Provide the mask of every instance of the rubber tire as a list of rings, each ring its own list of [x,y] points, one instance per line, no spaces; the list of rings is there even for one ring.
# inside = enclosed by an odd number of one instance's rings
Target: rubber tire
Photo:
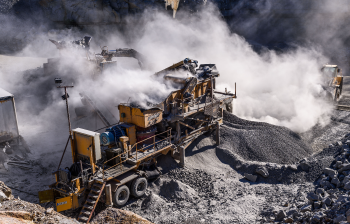
[[[129,189],[126,185],[123,185],[119,187],[116,192],[115,191],[112,198],[113,202],[113,203],[116,207],[120,207],[124,206],[127,202],[129,198],[130,194],[130,190]],[[121,194],[124,193],[126,194],[122,200],[119,199],[120,194]]]
[[[147,189],[148,185],[147,179],[144,177],[139,177],[133,181],[131,187],[131,196],[132,194],[135,198],[139,198],[142,197],[145,193]],[[141,184],[143,185],[141,190],[138,189],[138,188],[140,185]]]

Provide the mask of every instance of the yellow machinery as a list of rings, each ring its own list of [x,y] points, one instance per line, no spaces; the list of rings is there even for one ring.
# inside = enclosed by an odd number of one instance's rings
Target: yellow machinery
[[[323,66],[321,70],[323,74],[324,83],[325,85],[324,87],[331,96],[334,101],[338,101],[342,92],[343,82],[343,76],[340,68],[336,65],[328,65],[328,64]]]
[[[128,201],[130,194],[136,198],[144,195],[148,182],[154,173],[160,174],[156,166],[157,156],[170,153],[174,158],[180,161],[180,165],[184,166],[185,150],[199,135],[216,130],[216,140],[219,145],[219,126],[222,122],[223,110],[226,109],[232,112],[232,100],[237,97],[235,93],[215,91],[215,80],[219,74],[214,64],[207,64],[198,66],[198,62],[190,59],[185,60],[173,65],[154,75],[160,76],[178,86],[178,90],[173,91],[161,102],[146,108],[139,106],[135,103],[122,104],[118,106],[120,120],[119,124],[108,128],[102,133],[93,132],[79,128],[73,130],[71,143],[73,163],[70,168],[60,169],[54,172],[56,181],[50,186],[50,190],[39,192],[40,202],[56,201],[57,212],[82,207],[78,220],[88,222],[91,218],[96,205],[100,201],[109,206],[122,206]]]

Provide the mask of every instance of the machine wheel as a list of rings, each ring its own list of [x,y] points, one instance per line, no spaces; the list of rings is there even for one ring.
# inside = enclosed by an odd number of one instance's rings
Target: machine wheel
[[[334,91],[334,96],[333,100],[335,101],[339,101],[340,95],[340,89],[339,88],[335,88]]]
[[[115,193],[113,195],[113,202],[117,207],[121,207],[121,206],[125,205],[129,198],[130,194],[129,188],[127,186],[123,185],[124,186],[119,187]]]
[[[132,182],[131,189],[131,193],[134,197],[138,198],[143,196],[145,194],[148,184],[147,179],[144,177],[140,177],[136,179]]]

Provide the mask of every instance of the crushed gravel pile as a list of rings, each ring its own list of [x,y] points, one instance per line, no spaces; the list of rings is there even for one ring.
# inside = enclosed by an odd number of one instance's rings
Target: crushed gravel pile
[[[304,200],[297,203],[293,204],[287,208],[272,212],[265,218],[261,220],[263,224],[267,221],[282,221],[285,223],[334,223],[349,223],[350,219],[350,161],[349,163],[350,157],[350,134],[347,134],[342,140],[334,144],[333,148],[338,148],[337,153],[330,167],[322,170],[322,174],[316,182],[315,190],[305,194]]]
[[[312,154],[312,150],[310,146],[304,142],[300,135],[292,131],[287,128],[273,125],[261,122],[254,122],[241,119],[234,115],[224,111],[224,123],[221,129],[221,140],[223,144],[232,150],[232,152],[247,160],[252,161],[269,162],[283,164],[292,164]]]

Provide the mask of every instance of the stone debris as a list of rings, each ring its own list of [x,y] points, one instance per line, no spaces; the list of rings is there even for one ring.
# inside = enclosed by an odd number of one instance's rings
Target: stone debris
[[[258,167],[256,171],[256,173],[261,175],[262,177],[267,178],[269,175],[268,170],[264,167]]]
[[[350,189],[350,171],[349,173],[350,166],[349,161],[350,149],[348,146],[350,136],[346,135],[341,141],[331,146],[337,145],[337,154],[334,155],[334,159],[331,167],[323,169],[323,173],[316,182],[316,188],[314,192],[307,193],[307,200],[306,204],[300,204],[296,209],[291,210],[286,214],[293,214],[294,220],[300,223],[345,223],[350,222],[350,195],[349,197]]]
[[[255,175],[250,174],[246,173],[244,173],[244,177],[248,180],[254,182],[256,182],[257,178],[257,176]]]

